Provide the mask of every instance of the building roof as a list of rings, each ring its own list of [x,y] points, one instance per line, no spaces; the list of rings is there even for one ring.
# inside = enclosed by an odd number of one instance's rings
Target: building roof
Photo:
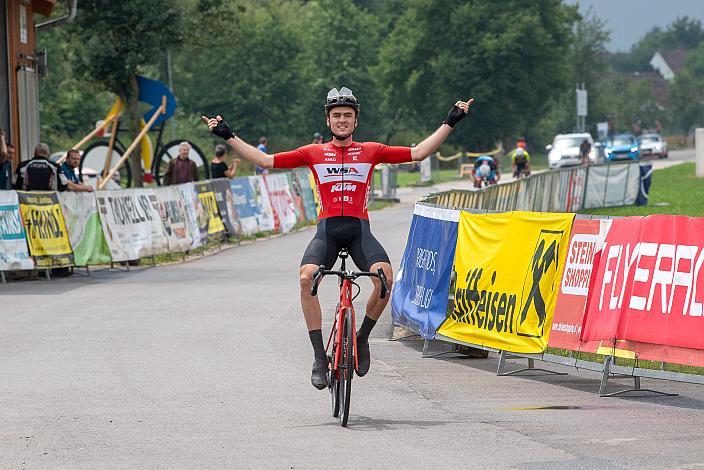
[[[661,57],[665,60],[672,71],[676,73],[684,66],[687,58],[691,51],[687,49],[676,49],[670,50],[660,51]]]

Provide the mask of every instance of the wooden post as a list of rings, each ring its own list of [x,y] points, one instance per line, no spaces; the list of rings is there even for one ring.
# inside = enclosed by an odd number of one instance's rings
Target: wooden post
[[[117,170],[121,167],[137,146],[141,140],[151,128],[158,117],[166,111],[166,97],[162,95],[162,103],[149,121],[140,132],[133,142],[130,145],[117,163],[100,183],[97,189],[102,189],[111,178]]]
[[[102,179],[104,179],[110,168],[111,162],[112,153],[117,135],[118,128],[119,122],[119,118],[113,121],[109,143],[103,170],[101,174]],[[100,181],[97,182],[100,183]]]
[[[103,123],[88,134],[76,144],[71,148],[78,149],[90,140],[102,130],[119,117],[121,113],[118,113],[103,122]],[[56,162],[59,164],[63,163],[65,160],[67,155],[65,154]]]

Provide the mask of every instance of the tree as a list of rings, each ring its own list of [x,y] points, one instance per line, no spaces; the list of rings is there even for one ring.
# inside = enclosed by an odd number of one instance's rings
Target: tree
[[[661,50],[682,49],[694,49],[704,40],[704,30],[700,21],[685,16],[676,18],[665,30],[655,26],[637,43],[632,46],[629,54],[615,54],[613,60],[613,65],[616,70],[626,72],[647,71],[651,69],[649,63],[655,52]]]
[[[409,128],[429,130],[428,127],[440,122],[451,104],[458,99],[475,98],[474,110],[479,117],[458,128],[452,136],[454,142],[476,149],[492,147],[498,139],[515,133],[541,117],[546,111],[548,98],[566,87],[569,74],[569,46],[571,38],[570,28],[576,16],[576,10],[556,0],[525,2],[514,0],[502,2],[471,1],[449,2],[438,0],[412,0],[407,3],[406,10],[381,48],[378,72],[384,96],[385,113],[390,117],[392,126],[390,134],[395,135]]]
[[[78,5],[77,19],[69,27],[76,53],[73,57],[73,67],[77,74],[122,98],[125,103],[128,124],[134,138],[139,132],[140,115],[138,97],[137,74],[146,67],[160,62],[165,48],[181,41],[183,20],[187,12],[180,2],[162,0],[132,1],[82,0]],[[136,186],[142,186],[143,180],[140,153],[135,151],[131,158],[133,180]]]

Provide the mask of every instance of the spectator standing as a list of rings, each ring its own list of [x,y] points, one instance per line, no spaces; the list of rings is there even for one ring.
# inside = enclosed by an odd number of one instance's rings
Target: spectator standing
[[[28,191],[66,191],[68,181],[56,163],[49,161],[49,146],[43,142],[35,146],[32,159],[21,163],[16,170],[15,178],[14,189]]]
[[[259,143],[256,148],[266,154],[268,153],[268,141],[267,137],[263,136],[259,139]],[[268,174],[268,169],[255,165],[255,174],[259,175],[262,174]]]
[[[197,165],[189,157],[191,147],[190,143],[184,141],[180,144],[177,158],[170,160],[167,166],[166,172],[163,178],[162,184],[165,186],[190,182],[198,180],[198,172]]]
[[[315,132],[313,138],[312,144],[323,144],[324,142],[322,134],[318,133],[320,132]]]
[[[61,173],[67,178],[67,191],[84,192],[92,192],[93,188],[89,185],[82,183],[76,174],[76,170],[80,163],[80,152],[76,149],[72,149],[67,152],[66,159],[60,168]]]
[[[12,190],[12,162],[14,161],[15,151],[14,147],[6,142],[6,137],[4,132],[0,131],[0,190]]]
[[[211,176],[213,179],[218,178],[227,178],[231,179],[234,178],[238,164],[241,163],[239,159],[235,158],[232,164],[229,167],[225,161],[225,156],[227,152],[227,147],[222,144],[218,144],[215,148],[215,156],[211,163]]]
[[[591,144],[588,139],[584,139],[580,145],[580,163],[583,165],[588,165],[590,161],[589,159],[589,155],[591,151]]]

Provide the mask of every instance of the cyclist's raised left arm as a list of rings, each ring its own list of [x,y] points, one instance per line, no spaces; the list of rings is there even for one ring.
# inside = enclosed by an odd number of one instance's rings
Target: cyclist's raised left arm
[[[437,151],[439,147],[447,138],[453,130],[455,124],[461,120],[467,113],[470,105],[475,101],[470,98],[469,100],[456,102],[449,112],[447,118],[439,128],[433,133],[416,146],[411,149],[412,161],[422,161],[430,155]]]

